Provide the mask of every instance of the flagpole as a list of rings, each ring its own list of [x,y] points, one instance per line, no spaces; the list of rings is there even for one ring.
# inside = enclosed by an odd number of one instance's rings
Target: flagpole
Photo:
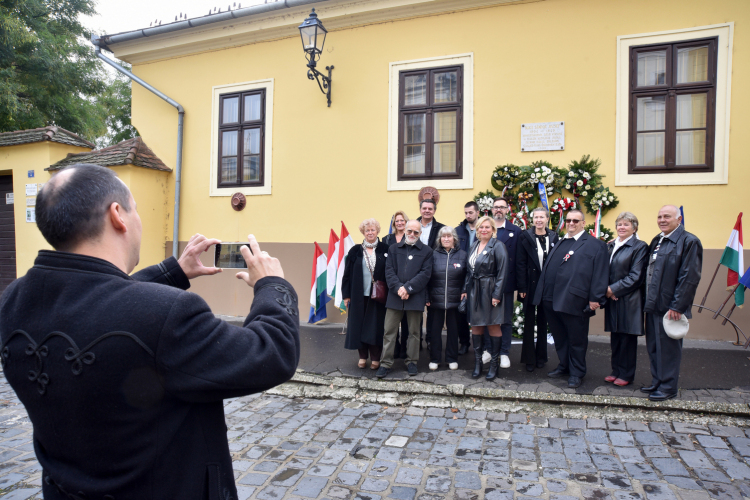
[[[702,300],[700,306],[704,306],[705,303],[710,290],[713,283],[720,267],[721,267],[721,262],[719,262],[706,291],[706,292]],[[702,308],[699,308],[698,312],[699,314],[702,312]]]
[[[739,283],[733,287],[729,295],[722,304],[712,318],[712,319],[716,319],[720,313],[723,309],[723,308],[732,297],[734,294],[739,285]]]

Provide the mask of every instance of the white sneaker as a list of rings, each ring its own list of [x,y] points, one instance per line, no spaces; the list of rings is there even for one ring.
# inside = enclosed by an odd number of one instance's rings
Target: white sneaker
[[[454,362],[450,363],[449,364],[449,369],[452,370],[457,370],[458,368],[458,363]]]
[[[511,365],[509,358],[507,355],[501,355],[500,358],[500,367],[503,368],[509,368]]]
[[[482,355],[482,360],[483,364],[485,364],[489,363],[491,359],[491,355],[489,352],[485,351]]]
[[[439,364],[430,362],[429,365],[429,369],[433,371],[437,370],[438,369],[438,365]]]

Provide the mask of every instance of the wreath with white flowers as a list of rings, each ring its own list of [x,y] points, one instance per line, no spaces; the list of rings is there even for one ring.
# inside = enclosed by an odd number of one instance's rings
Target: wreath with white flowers
[[[478,204],[480,213],[480,215],[492,216],[492,210],[494,199],[497,195],[490,190],[478,193],[474,198],[474,201]]]
[[[602,215],[619,204],[619,201],[615,195],[610,191],[608,187],[599,186],[595,190],[589,200],[587,200],[588,205],[593,213],[596,213],[600,208]]]
[[[578,208],[578,204],[573,198],[561,197],[553,200],[550,209],[550,218],[552,227],[559,231],[562,227],[565,212]]]
[[[506,191],[512,190],[521,185],[526,179],[525,172],[518,166],[511,164],[506,164],[495,168],[491,178],[491,182],[494,188],[501,191],[504,197]]]

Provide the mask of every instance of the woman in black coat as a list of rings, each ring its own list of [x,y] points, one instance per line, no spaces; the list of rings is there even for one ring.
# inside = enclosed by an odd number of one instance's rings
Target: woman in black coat
[[[609,285],[605,310],[605,331],[611,332],[612,372],[604,381],[620,386],[625,386],[633,382],[636,366],[637,342],[638,336],[644,335],[644,289],[648,260],[648,245],[637,238],[638,219],[631,212],[621,212],[616,221],[616,230],[619,237],[608,244],[610,258],[609,277]]]
[[[471,378],[477,378],[481,375],[482,365],[482,336],[486,327],[488,329],[491,341],[491,361],[486,379],[492,380],[496,377],[502,340],[501,324],[506,322],[503,304],[504,289],[507,272],[508,255],[504,244],[495,238],[496,228],[494,219],[484,216],[477,220],[476,239],[468,254],[468,267],[465,285],[467,296],[467,316],[471,325],[475,354],[475,368]]]
[[[395,212],[392,218],[391,233],[384,236],[382,240],[388,247],[394,244],[400,243],[405,235],[406,224],[409,219],[408,215],[403,211],[400,210]],[[401,320],[400,331],[397,335],[397,339],[394,351],[394,358],[406,358],[407,346],[407,341],[409,336],[408,323],[406,315]]]
[[[548,359],[547,350],[547,323],[543,307],[533,305],[533,299],[542,269],[549,253],[559,239],[557,233],[547,228],[549,220],[547,209],[540,207],[534,209],[531,213],[533,226],[529,229],[522,232],[519,239],[516,260],[516,273],[519,297],[523,303],[524,317],[521,363],[526,364],[526,370],[532,372],[535,368],[543,368]],[[535,331],[536,332],[536,347],[534,340]]]
[[[385,282],[385,268],[388,246],[380,241],[377,236],[380,230],[380,224],[374,219],[367,219],[360,224],[359,228],[365,237],[363,243],[353,246],[347,255],[342,285],[342,293],[348,314],[348,325],[344,348],[359,351],[359,368],[365,368],[369,354],[372,370],[379,367],[383,346],[384,322],[386,310],[385,305],[370,298],[375,281]]]
[[[445,322],[447,329],[447,334],[445,354],[445,360],[451,370],[456,370],[458,366],[458,342],[459,318],[458,307],[462,299],[466,295],[464,290],[467,267],[467,253],[459,248],[459,242],[455,229],[449,226],[443,226],[438,233],[436,243],[436,248],[433,253],[433,265],[431,277],[428,286],[428,301],[426,305],[431,308],[432,322],[428,333],[430,340],[430,370],[437,370],[441,358],[442,342],[442,327]]]

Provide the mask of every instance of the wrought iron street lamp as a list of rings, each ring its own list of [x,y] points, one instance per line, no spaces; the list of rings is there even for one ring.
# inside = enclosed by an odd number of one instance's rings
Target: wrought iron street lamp
[[[311,13],[299,27],[301,37],[304,51],[308,62],[307,67],[309,68],[307,76],[311,80],[316,80],[322,93],[327,96],[328,108],[331,104],[331,74],[334,66],[325,66],[328,73],[327,77],[316,69],[317,62],[322,54],[327,32],[322,23],[319,19],[313,8]]]

